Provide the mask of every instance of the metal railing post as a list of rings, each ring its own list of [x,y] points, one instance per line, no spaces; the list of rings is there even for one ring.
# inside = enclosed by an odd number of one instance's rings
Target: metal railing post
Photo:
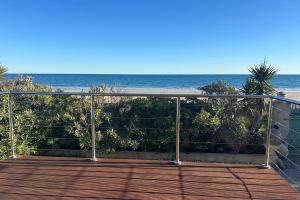
[[[180,157],[180,97],[177,97],[176,112],[176,160],[172,162],[176,165],[180,165],[181,164]]]
[[[268,120],[267,135],[266,142],[266,146],[265,159],[265,163],[264,167],[266,168],[270,168],[270,164],[269,166],[270,160],[270,144],[271,146],[270,142],[271,140],[272,120],[273,103],[273,102],[272,98],[269,99],[269,103]]]
[[[93,161],[97,161],[96,154],[96,141],[95,124],[95,120],[94,103],[94,95],[91,95],[91,126],[92,142],[91,140],[92,144],[92,156],[91,160]]]
[[[13,108],[12,101],[12,97],[11,95],[13,94],[9,94],[8,97],[8,104],[9,120],[9,135],[11,146],[11,156],[9,157],[13,158],[17,157],[15,156],[14,141],[14,134],[13,117]]]

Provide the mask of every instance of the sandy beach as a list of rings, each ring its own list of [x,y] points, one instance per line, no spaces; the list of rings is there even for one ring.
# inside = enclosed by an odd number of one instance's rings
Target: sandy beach
[[[286,98],[295,99],[296,100],[300,100],[300,91],[295,92],[297,91],[293,92],[285,92],[286,96]]]
[[[202,91],[200,90],[186,89],[129,89],[123,88],[121,89],[117,89],[117,92],[126,93],[132,93],[141,94],[146,93],[165,94],[202,94]],[[300,91],[284,91],[285,95],[286,95],[285,98],[288,98],[296,100],[300,100]],[[67,92],[83,92],[81,91],[87,92],[87,90],[64,90]]]
[[[202,92],[201,90],[183,89],[148,89],[122,89],[123,92],[130,93],[151,93],[172,94],[202,94]],[[300,91],[296,91],[292,92],[291,91],[287,92],[283,92],[287,95],[284,97],[297,100],[300,100]]]

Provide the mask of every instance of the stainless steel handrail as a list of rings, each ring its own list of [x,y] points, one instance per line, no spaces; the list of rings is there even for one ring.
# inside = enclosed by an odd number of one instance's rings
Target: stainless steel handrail
[[[97,161],[96,152],[96,148],[95,115],[95,104],[94,106],[95,97],[152,97],[171,98],[176,101],[176,119],[175,127],[171,127],[170,131],[176,132],[176,139],[168,141],[176,144],[175,159],[173,162],[176,166],[181,164],[180,157],[180,145],[182,141],[180,141],[180,134],[187,130],[180,126],[180,121],[186,117],[180,117],[180,103],[185,97],[206,98],[221,98],[244,99],[262,99],[265,103],[269,103],[268,110],[268,123],[266,128],[265,155],[265,161],[264,168],[269,168],[271,165],[279,171],[290,180],[291,176],[290,167],[287,171],[281,168],[274,158],[274,154],[278,153],[288,167],[290,162],[292,168],[296,168],[298,173],[300,170],[300,162],[295,163],[292,158],[292,157],[284,155],[272,145],[272,139],[276,138],[282,141],[288,148],[290,147],[300,152],[300,149],[289,143],[289,141],[278,137],[271,131],[275,121],[277,126],[283,126],[284,128],[296,133],[296,131],[290,127],[288,127],[275,120],[274,116],[273,109],[280,112],[281,115],[284,112],[289,113],[290,109],[284,110],[273,105],[277,101],[285,102],[292,107],[288,107],[290,108],[296,107],[298,109],[300,105],[300,101],[282,97],[269,95],[261,95],[225,94],[205,94],[163,93],[103,93],[81,92],[47,92],[25,91],[0,91],[0,95],[8,95],[9,129],[9,133],[11,149],[11,158],[15,157],[14,135],[13,110],[13,99],[14,95],[67,95],[65,96],[72,95],[83,96],[87,97],[90,102],[90,116],[91,122],[89,126],[87,126],[89,134],[91,134],[91,142],[92,146],[91,151],[91,161]],[[63,138],[68,140],[79,139],[77,138]],[[202,142],[192,142],[196,144]],[[39,149],[43,151],[48,149]],[[108,127],[100,127],[104,129]],[[218,143],[222,145],[226,143]],[[118,126],[113,128],[119,128]]]
[[[272,138],[273,142],[271,142],[270,147],[273,150],[270,154],[272,158],[269,161],[275,169],[277,169],[283,177],[284,176],[291,183],[298,187],[299,187],[300,179],[298,174],[300,173],[300,167],[299,154],[300,150],[298,146],[299,144],[298,142],[294,142],[294,138],[299,138],[300,134],[299,130],[294,128],[295,126],[291,122],[292,113],[300,108],[300,101],[298,100],[291,99],[278,96],[271,96],[272,101],[279,103],[271,108],[277,112],[273,117],[271,114],[271,122],[273,127],[270,135]],[[299,121],[293,121],[298,125]],[[294,133],[291,135],[289,134]]]
[[[217,98],[269,98],[272,96],[268,95],[252,95],[232,94],[186,94],[182,93],[178,94],[172,93],[124,93],[100,93],[80,92],[45,92],[25,91],[0,91],[0,94],[23,94],[44,95],[74,95],[89,96],[93,95],[94,96],[103,96],[132,97],[197,97],[210,98],[208,97]]]
[[[172,93],[163,93],[165,94],[159,93],[103,93],[81,92],[47,92],[25,91],[0,91],[0,95],[7,95],[11,96],[16,95],[67,95],[90,96],[91,98],[91,119],[92,125],[91,123],[92,141],[93,149],[92,156],[92,160],[97,160],[96,156],[95,147],[95,129],[93,125],[94,117],[93,118],[94,112],[94,104],[93,104],[95,96],[110,97],[164,97],[177,98],[177,102],[176,127],[176,157],[175,164],[180,164],[179,155],[179,146],[180,140],[179,142],[180,124],[180,98],[183,97],[208,98],[234,98],[241,99],[245,98],[264,99],[270,100],[270,103],[274,99],[294,104],[300,105],[300,102],[295,100],[269,95],[254,95],[232,94],[190,94],[178,93],[180,94]],[[268,105],[270,105],[268,116],[269,119],[268,124],[268,128],[267,132],[268,138],[266,146],[266,167],[270,166],[269,165],[269,154],[270,140],[269,140],[271,128],[271,116],[270,112],[272,109],[272,102]],[[13,140],[13,114],[11,108],[9,117],[11,121],[10,126],[10,132],[11,140]],[[12,145],[12,154],[14,157],[14,148]],[[9,102],[9,107],[12,107],[11,100]]]
[[[278,96],[270,96],[271,98],[277,100],[293,104],[298,105],[300,105],[300,101],[292,99],[282,97]]]

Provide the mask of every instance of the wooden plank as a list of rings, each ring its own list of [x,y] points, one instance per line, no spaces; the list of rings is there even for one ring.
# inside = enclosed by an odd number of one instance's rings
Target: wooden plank
[[[165,161],[135,160],[118,160],[102,159],[97,162],[90,162],[85,159],[77,158],[37,157],[24,157],[19,159],[3,161],[0,162],[0,199],[95,199],[99,198],[106,199],[300,199],[299,194],[280,176],[272,169],[259,169],[252,165],[227,164],[211,163],[197,163],[185,162],[180,166],[173,166]]]

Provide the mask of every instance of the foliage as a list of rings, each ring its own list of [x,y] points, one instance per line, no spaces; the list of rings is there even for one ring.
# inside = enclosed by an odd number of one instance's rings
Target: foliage
[[[197,88],[200,90],[203,90],[205,93],[210,94],[237,94],[238,92],[233,86],[227,85],[224,81],[220,80],[215,83],[201,87]]]
[[[116,140],[105,141],[101,142],[101,146],[104,147],[108,145],[114,148],[114,150],[119,149],[130,150],[128,149],[148,151],[168,151],[174,148],[171,143],[175,138],[174,132],[175,122],[175,114],[176,108],[174,99],[158,98],[129,98],[107,107],[106,111],[112,114],[113,120],[104,126],[109,126],[118,133],[115,137],[118,142],[112,145],[111,142]]]
[[[274,93],[275,91],[274,87],[272,86],[270,82],[278,72],[270,63],[269,65],[265,59],[263,62],[258,65],[255,65],[249,69],[250,74],[250,78],[246,82],[241,89],[241,92],[245,94],[266,95]],[[263,119],[266,115],[265,113],[267,106],[264,100],[260,99],[245,99],[245,108],[247,108],[248,114],[252,115],[252,123],[250,131],[252,136],[260,130],[264,123]]]
[[[0,81],[4,80],[5,76],[6,71],[7,73],[7,68],[4,66],[0,64]]]
[[[270,63],[269,65],[265,59],[261,64],[257,65],[255,65],[249,69],[250,75],[250,79],[248,79],[245,85],[244,85],[242,89],[245,93],[261,95],[266,94],[270,94],[274,92],[275,90],[271,84],[270,83],[270,82],[278,72]]]
[[[256,94],[257,92],[257,84],[255,80],[250,78],[248,78],[243,86],[242,85],[241,91],[242,93],[247,95]]]
[[[245,153],[263,153],[262,147],[266,124],[265,110],[257,108],[257,100],[242,100],[235,98],[181,98],[181,121],[180,130],[181,152],[222,152]],[[97,140],[96,145],[100,152],[125,151],[175,152],[176,98],[154,98],[108,97],[94,96],[94,107],[96,136]],[[14,131],[15,135],[14,142],[17,154],[42,154],[45,149],[80,149],[87,150],[91,149],[91,96],[61,95],[39,95],[19,94],[12,96],[14,119]],[[263,89],[263,95],[270,90],[269,80],[276,71],[264,63],[252,69],[253,75],[247,81],[241,91],[246,94],[259,94]],[[10,154],[10,144],[8,120],[8,95],[1,95],[0,114],[0,159],[7,159]],[[32,83],[32,77],[20,77],[13,81],[3,81],[0,85],[0,91],[7,91],[12,90],[49,92],[53,89]],[[223,81],[219,81],[201,88],[206,94],[238,94],[237,90]],[[110,89],[106,86],[90,88],[92,93],[100,93],[110,91],[114,93],[115,89]],[[264,76],[258,75],[263,72]],[[263,87],[261,91],[258,86]]]

